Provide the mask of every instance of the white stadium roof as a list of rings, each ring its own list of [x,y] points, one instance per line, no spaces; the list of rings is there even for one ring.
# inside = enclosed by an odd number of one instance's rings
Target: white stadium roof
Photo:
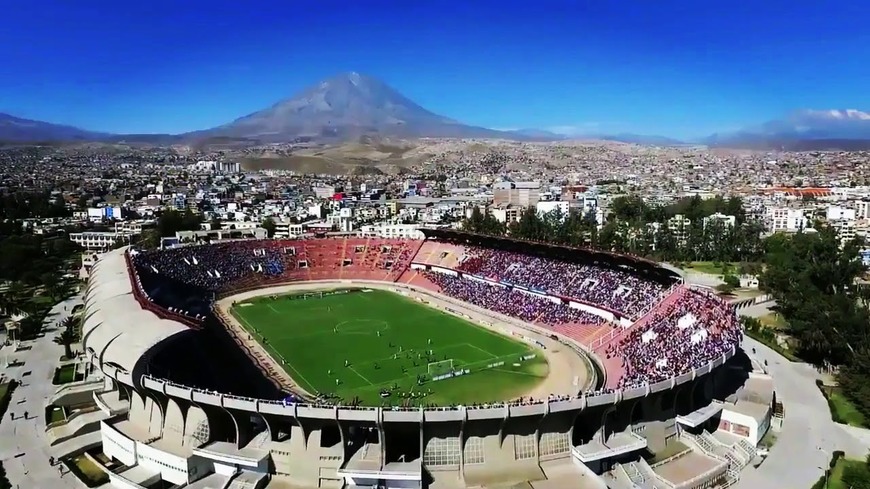
[[[133,295],[133,289],[124,253],[126,249],[120,249],[104,254],[92,269],[86,297],[85,316],[83,327],[83,343],[86,348],[93,349],[97,355],[100,363],[112,363],[129,372],[133,371],[138,361],[155,345],[179,333],[189,331],[188,327],[178,322],[159,318],[156,314],[142,308]]]

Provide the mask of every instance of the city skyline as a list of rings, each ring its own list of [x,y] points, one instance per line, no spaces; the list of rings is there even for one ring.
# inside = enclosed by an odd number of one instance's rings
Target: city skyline
[[[688,139],[745,128],[803,109],[869,109],[869,97],[863,89],[870,72],[862,47],[870,37],[859,28],[870,6],[772,1],[750,7],[734,6],[689,10],[677,1],[630,5],[542,2],[532,10],[511,4],[452,5],[448,11],[431,2],[391,10],[389,1],[340,6],[335,2],[305,2],[294,9],[278,5],[252,12],[223,2],[172,4],[158,0],[145,8],[129,4],[108,12],[95,2],[38,2],[16,9],[0,21],[0,42],[9,47],[0,74],[0,113],[114,133],[179,133],[217,126],[271,105],[339,72],[356,71],[378,77],[427,109],[471,125],[500,129],[536,128],[572,135],[632,132]]]

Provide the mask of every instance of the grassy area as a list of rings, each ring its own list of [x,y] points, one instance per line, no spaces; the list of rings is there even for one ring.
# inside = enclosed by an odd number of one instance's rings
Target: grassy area
[[[64,460],[64,462],[71,471],[88,487],[96,487],[109,482],[109,476],[100,467],[83,455],[79,455],[71,459]]]
[[[828,475],[827,482],[823,478],[813,487],[817,487],[829,489],[865,489],[870,487],[870,471],[865,461],[847,459],[842,457],[837,459],[836,463]]]
[[[868,427],[867,421],[865,417],[843,393],[840,386],[818,385],[827,400],[832,414],[832,419],[836,422],[846,424],[852,426],[864,428]]]
[[[70,383],[75,381],[82,380],[82,374],[76,374],[75,368],[75,364],[69,364],[56,368],[53,381],[53,385],[60,385]]]
[[[655,453],[653,457],[647,461],[650,465],[660,462],[690,449],[689,447],[677,440],[672,440],[660,451]]]
[[[297,383],[309,392],[337,396],[349,403],[356,399],[365,404],[448,404],[484,402],[514,398],[524,394],[548,375],[549,368],[541,353],[527,344],[501,335],[397,294],[379,290],[363,291],[355,290],[305,298],[299,295],[261,298],[235,305],[231,311],[242,325],[257,338],[284,367]],[[434,381],[433,376],[448,373],[454,371],[469,369],[470,374]],[[407,399],[407,393],[417,392],[419,397]]]
[[[773,429],[768,429],[767,433],[763,436],[758,445],[764,448],[771,448],[776,443],[777,439],[776,434]]]
[[[785,328],[787,324],[783,317],[777,313],[773,312],[766,315],[762,316],[758,318],[761,324],[765,327],[771,328],[776,330],[780,330]]]
[[[788,360],[794,362],[800,362],[801,360],[790,349],[786,349],[779,345],[773,335],[749,329],[745,329],[745,333],[752,338],[769,347]]]
[[[46,409],[47,425],[57,422],[65,420],[66,416],[63,408],[53,405],[49,405]]]

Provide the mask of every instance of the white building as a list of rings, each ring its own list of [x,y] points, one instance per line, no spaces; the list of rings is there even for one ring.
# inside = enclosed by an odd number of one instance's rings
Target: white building
[[[303,225],[294,223],[288,220],[275,220],[275,231],[274,238],[295,238],[303,235],[304,233]]]
[[[90,222],[100,222],[113,219],[119,220],[123,218],[122,213],[122,209],[119,207],[114,207],[108,206],[106,207],[89,208],[87,211],[87,217]]]
[[[359,236],[364,237],[396,238],[407,239],[424,239],[424,235],[420,230],[420,226],[413,224],[393,224],[384,223],[380,224],[362,226],[358,233]]]
[[[152,220],[136,220],[134,221],[124,221],[115,223],[115,231],[120,234],[133,236],[141,234],[144,229],[154,226],[156,221]]]
[[[667,225],[668,229],[673,235],[675,239],[678,243],[685,243],[688,237],[689,229],[692,221],[681,214],[677,214],[668,220]]]
[[[772,232],[796,232],[808,227],[808,223],[803,210],[799,209],[784,207],[771,207],[766,210],[765,218],[767,229]]]
[[[498,221],[506,224],[510,224],[518,221],[523,210],[518,206],[504,205],[500,205],[490,209],[491,215]],[[470,208],[466,213],[468,218],[470,216],[471,212]]]
[[[353,209],[345,207],[346,208],[341,208],[331,214],[327,218],[327,222],[335,229],[342,232],[349,232],[353,230],[353,220],[354,218]]]
[[[856,219],[856,210],[840,206],[836,206],[832,205],[827,207],[826,212],[826,219],[829,221],[838,221],[842,220],[853,221]]]
[[[855,217],[857,219],[870,219],[870,201],[861,200],[856,202]]]
[[[832,226],[836,230],[842,246],[855,239],[856,235],[855,226],[855,220],[847,220],[843,219],[830,222]]]
[[[89,251],[106,251],[112,248],[118,241],[127,236],[117,232],[84,232],[80,233],[69,233],[70,240]]]
[[[742,388],[736,393],[726,399],[722,409],[718,431],[728,433],[733,436],[744,438],[756,448],[770,427],[773,410],[776,400],[772,378],[759,369],[752,372]]]
[[[726,215],[718,212],[703,219],[703,223],[704,227],[713,222],[720,222],[726,227],[733,228],[736,224],[736,217],[732,215]]]
[[[565,201],[540,201],[535,204],[537,213],[540,217],[544,217],[545,215],[558,209],[561,213],[562,219],[563,222],[567,218],[569,211],[569,202]]]

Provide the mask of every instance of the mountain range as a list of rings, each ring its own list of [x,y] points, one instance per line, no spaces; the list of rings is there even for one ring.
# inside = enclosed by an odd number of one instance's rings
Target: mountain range
[[[239,140],[252,143],[271,142],[287,142],[302,139],[323,142],[341,142],[365,136],[407,138],[435,137],[450,138],[481,138],[550,141],[569,137],[540,129],[498,130],[469,125],[435,113],[419,105],[379,79],[354,72],[349,72],[327,79],[269,107],[214,128],[177,135],[130,134],[122,135],[89,131],[73,127],[26,119],[0,113],[0,141],[24,142],[37,141],[118,141],[164,144],[209,140]],[[583,137],[639,144],[665,146],[683,144],[704,144],[715,147],[762,149],[870,149],[870,113],[852,109],[842,110],[799,110],[781,118],[731,133],[715,134],[697,141],[681,141],[664,136],[629,134],[591,134]]]

